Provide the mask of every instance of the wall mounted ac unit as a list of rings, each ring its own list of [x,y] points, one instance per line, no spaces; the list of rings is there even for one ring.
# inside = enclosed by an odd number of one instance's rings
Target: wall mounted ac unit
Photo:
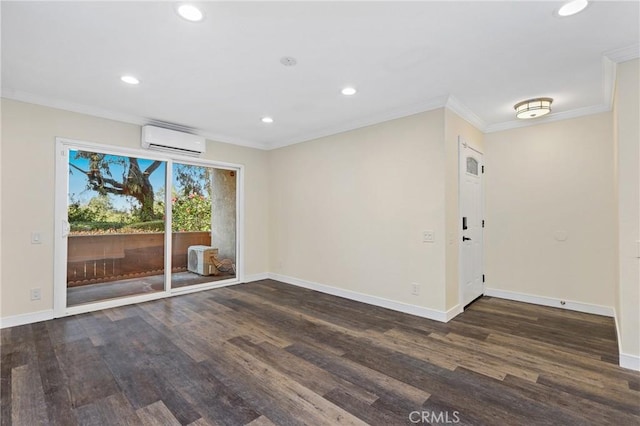
[[[218,249],[212,247],[200,245],[188,246],[188,258],[187,267],[188,271],[196,273],[200,275],[217,275],[219,272],[212,261],[212,259],[218,254]]]
[[[205,138],[200,136],[150,125],[142,126],[141,140],[141,144],[143,148],[192,156],[198,156],[206,151],[206,147]]]

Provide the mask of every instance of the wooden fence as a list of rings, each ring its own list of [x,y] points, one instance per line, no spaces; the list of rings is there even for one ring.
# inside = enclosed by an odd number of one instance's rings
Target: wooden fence
[[[164,233],[141,233],[137,234],[72,235],[68,237],[67,286],[72,287],[152,275],[159,275],[164,273]],[[172,272],[186,270],[188,247],[194,245],[211,245],[211,239],[210,232],[177,232],[172,234]]]

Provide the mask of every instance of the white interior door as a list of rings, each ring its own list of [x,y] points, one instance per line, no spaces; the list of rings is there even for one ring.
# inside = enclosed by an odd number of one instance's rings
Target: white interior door
[[[484,293],[483,270],[483,187],[482,183],[483,173],[483,154],[473,148],[460,139],[460,162],[459,171],[460,175],[459,182],[461,240],[460,259],[461,300],[464,307]]]

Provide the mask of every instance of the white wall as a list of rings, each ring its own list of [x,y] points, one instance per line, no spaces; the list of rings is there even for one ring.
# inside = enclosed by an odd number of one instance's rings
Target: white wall
[[[640,370],[640,214],[640,84],[640,61],[638,59],[617,65],[617,84],[615,98],[616,134],[617,152],[618,214],[619,223],[618,232],[619,268],[619,297],[617,301],[617,320],[619,329],[620,359],[621,365]]]
[[[439,109],[312,141],[270,151],[270,270],[281,275],[392,301],[423,307],[441,312],[445,310],[444,132],[444,109]],[[435,230],[436,243],[422,243],[422,230]],[[418,297],[411,294],[411,283],[420,283],[421,293]]]
[[[459,134],[486,153],[485,268],[490,289],[617,309],[622,352],[637,360],[640,280],[635,241],[639,240],[640,199],[638,111],[638,60],[619,65],[616,113],[601,114],[484,135],[449,110],[436,110],[268,152],[208,141],[207,158],[245,165],[245,255],[247,276],[268,272],[438,312],[452,310],[458,301],[457,252],[457,138]],[[139,126],[14,101],[2,100],[1,193],[2,264],[0,317],[50,310],[53,304],[53,210],[54,140],[56,136],[136,148],[139,142]],[[40,302],[29,302],[29,288],[42,287],[44,296]],[[43,232],[43,245],[30,245],[30,233],[35,230]],[[422,243],[422,230],[435,230],[436,243]],[[411,282],[421,285],[421,295],[411,295]],[[566,241],[555,240],[557,230],[566,232]]]
[[[1,244],[2,256],[0,318],[49,310],[53,309],[53,279],[54,173],[54,145],[56,136],[93,142],[135,148],[139,147],[140,130],[138,126],[35,105],[2,99],[2,152],[1,165],[2,239]],[[267,272],[267,219],[265,214],[268,204],[267,152],[263,151],[208,141],[206,158],[245,165],[245,273],[249,275]],[[30,302],[29,288],[42,287],[42,300]],[[30,244],[30,235],[32,231],[42,232],[43,244],[35,245]]]
[[[614,155],[612,113],[605,113],[499,132],[485,135],[486,221],[485,235],[487,288],[601,306],[612,312],[616,301],[617,263],[616,250],[616,200],[614,190]],[[566,233],[566,241],[557,241],[556,232]]]

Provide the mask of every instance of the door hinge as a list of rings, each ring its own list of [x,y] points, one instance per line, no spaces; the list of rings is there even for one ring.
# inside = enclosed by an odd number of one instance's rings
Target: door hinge
[[[485,220],[482,220],[482,228],[486,227],[485,226]]]
[[[485,171],[485,168],[483,164],[481,167],[481,171],[484,175]]]
[[[482,277],[482,281],[484,284],[485,280],[485,276],[483,273]]]

